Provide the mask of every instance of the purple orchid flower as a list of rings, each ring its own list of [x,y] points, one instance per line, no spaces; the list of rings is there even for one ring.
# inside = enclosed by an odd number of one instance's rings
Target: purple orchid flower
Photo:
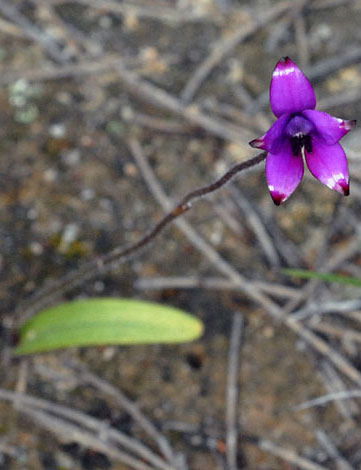
[[[315,110],[316,100],[314,89],[305,75],[290,58],[285,57],[278,62],[273,72],[270,90],[270,103],[273,112],[278,119],[263,136],[250,142],[251,147],[259,148],[267,151],[266,168],[266,175],[269,189],[273,200],[276,205],[280,205],[290,196],[300,183],[304,172],[304,157],[311,173],[321,182],[330,188],[346,196],[349,195],[349,177],[347,159],[339,140],[355,126],[356,120],[347,121],[334,117],[324,112]]]

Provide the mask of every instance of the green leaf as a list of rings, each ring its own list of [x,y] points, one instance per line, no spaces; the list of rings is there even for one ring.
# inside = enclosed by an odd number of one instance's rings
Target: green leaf
[[[20,342],[15,350],[15,354],[28,354],[75,346],[150,344],[155,343],[176,343],[194,340],[202,334],[203,325],[198,319],[178,309],[150,302],[129,299],[107,298],[93,298],[95,299],[79,300],[65,303],[49,308],[38,313],[24,324],[20,332]]]
[[[282,272],[288,275],[306,279],[315,279],[322,280],[328,282],[337,283],[356,286],[361,288],[361,279],[353,277],[343,275],[324,273],[307,270],[297,269],[283,269]]]

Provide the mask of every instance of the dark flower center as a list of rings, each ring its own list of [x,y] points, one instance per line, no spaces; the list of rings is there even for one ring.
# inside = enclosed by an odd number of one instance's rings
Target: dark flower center
[[[312,152],[311,132],[313,131],[314,127],[312,123],[308,120],[302,116],[298,115],[293,116],[287,125],[285,130],[286,134],[290,139],[292,151],[293,155],[297,156],[301,156],[302,150],[306,150],[308,152]]]
[[[311,136],[309,135],[301,135],[299,136],[291,137],[291,144],[292,152],[294,156],[300,156],[302,152],[302,149],[305,149],[308,153],[312,152]]]

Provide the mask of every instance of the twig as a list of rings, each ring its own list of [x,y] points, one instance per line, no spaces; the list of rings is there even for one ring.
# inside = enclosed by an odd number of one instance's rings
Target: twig
[[[308,306],[297,311],[292,314],[292,318],[298,321],[303,320],[315,314],[322,315],[328,313],[344,313],[353,310],[361,308],[361,299],[354,299],[350,300],[335,302],[328,302],[312,303],[308,305]]]
[[[361,311],[359,310],[360,311],[355,311],[343,312],[343,315],[356,322],[361,323]]]
[[[347,377],[357,384],[361,386],[361,372],[355,367],[340,353],[335,350],[325,341],[318,336],[313,334],[309,329],[305,328],[299,323],[293,321],[286,317],[285,320],[285,324],[305,341],[313,346],[315,350],[327,358]]]
[[[135,65],[137,64],[137,60],[133,58],[122,58],[117,55],[110,54],[100,58],[96,61],[92,60],[82,60],[74,64],[65,64],[61,66],[47,66],[43,68],[29,68],[21,70],[4,70],[0,78],[0,86],[6,86],[21,78],[31,82],[35,82],[53,80],[60,80],[69,77],[76,77],[80,75],[91,75],[99,73],[105,73],[117,69],[121,63],[124,66]]]
[[[211,117],[201,111],[197,105],[185,105],[175,97],[156,86],[140,78],[136,73],[119,67],[117,70],[119,78],[130,92],[143,99],[151,104],[180,116],[187,121],[204,129],[212,134],[222,138],[239,144],[245,146],[249,139],[253,135],[249,130],[233,124],[222,119]]]
[[[150,2],[150,6],[146,5],[137,4],[134,2],[119,2],[111,0],[48,0],[52,5],[56,5],[75,2],[91,8],[108,11],[114,14],[124,15],[161,21],[168,23],[170,25],[178,25],[185,22],[201,22],[205,21],[209,22],[213,22],[212,16],[210,15],[194,12],[189,8],[183,10],[175,8],[163,6],[159,6],[156,2]]]
[[[228,119],[253,132],[262,133],[268,126],[260,126],[256,121],[255,117],[250,118],[248,114],[243,112],[238,108],[227,103],[223,103],[212,97],[208,97],[200,102],[202,110],[209,111],[224,118]]]
[[[181,97],[184,103],[188,103],[192,101],[198,89],[214,68],[241,43],[257,32],[261,28],[273,21],[293,7],[295,1],[288,1],[286,2],[281,2],[271,9],[263,14],[258,16],[257,20],[250,22],[246,26],[238,27],[234,33],[229,37],[225,39],[222,38],[212,45],[212,49],[209,55],[197,68],[185,86],[181,93]]]
[[[336,55],[323,60],[314,65],[308,70],[306,68],[306,73],[309,79],[313,80],[317,80],[321,79],[330,75],[347,66],[352,65],[361,61],[361,51],[359,47],[346,48],[346,49]]]
[[[320,323],[309,323],[312,329],[328,335],[330,335],[343,340],[349,340],[354,341],[361,344],[361,333],[352,329],[345,328],[336,326],[328,322],[323,321]]]
[[[260,216],[252,204],[235,185],[231,185],[228,190],[231,194],[233,200],[236,205],[245,215],[246,222],[252,229],[267,259],[271,266],[276,267],[280,266],[280,259],[271,238],[268,233]]]
[[[312,2],[312,3],[309,7],[310,10],[319,10],[323,9],[334,8],[350,4],[351,3],[355,3],[355,0],[316,0]]]
[[[318,429],[315,433],[316,438],[326,451],[330,457],[334,460],[337,466],[338,470],[355,470],[353,466],[351,466],[349,462],[342,456],[337,448],[328,435],[322,430]]]
[[[18,374],[15,389],[18,392],[25,393],[27,388],[29,377],[29,361],[27,357],[21,359],[20,365],[18,369]]]
[[[325,386],[328,393],[333,393],[343,391],[345,392],[348,391],[347,386],[345,382],[332,365],[327,361],[323,360],[321,364],[320,376]],[[336,400],[335,403],[340,412],[349,422],[354,421],[358,414],[360,410],[356,400]]]
[[[107,70],[113,70],[128,91],[150,104],[179,116],[192,125],[202,128],[208,132],[223,139],[231,141],[248,148],[248,141],[253,137],[253,133],[248,129],[243,128],[223,119],[211,117],[200,110],[198,106],[194,105],[186,106],[177,98],[158,87],[145,80],[141,79],[138,74],[125,68],[125,63],[118,58],[107,58],[99,63],[87,62],[77,65],[66,65],[62,67],[54,67],[44,71],[27,71],[22,75],[32,81],[37,79],[46,80],[57,79],[73,75],[103,72]],[[0,84],[6,84],[14,80],[14,73],[0,79]]]
[[[242,107],[247,109],[253,107],[254,99],[249,92],[243,85],[242,83],[236,83],[232,88],[232,94]],[[264,132],[271,126],[272,122],[266,112],[260,111],[257,114],[251,115],[245,111],[242,111],[245,116],[247,116],[249,121],[254,121],[255,125],[259,129],[260,133]]]
[[[238,430],[238,415],[237,408],[239,397],[239,377],[240,355],[240,351],[242,339],[244,321],[242,314],[237,312],[233,317],[229,351],[228,358],[227,396],[226,405],[226,455],[228,470],[237,470],[237,452]]]
[[[322,98],[318,102],[318,108],[322,110],[327,110],[334,107],[340,107],[349,104],[353,104],[361,100],[361,92],[358,86],[357,88],[349,90],[346,89],[345,91]]]
[[[151,438],[155,440],[159,448],[170,463],[174,464],[175,460],[174,453],[168,441],[158,430],[153,424],[141,411],[136,405],[135,403],[130,400],[117,388],[88,371],[82,366],[71,361],[67,361],[65,365],[75,371],[77,375],[76,377],[80,382],[89,384],[96,388],[99,391],[115,399],[118,404],[119,405],[126,410],[126,411]]]
[[[256,445],[262,450],[270,453],[303,470],[329,470],[324,467],[296,454],[294,451],[277,445],[268,440],[262,440],[256,441]]]
[[[136,280],[134,286],[138,289],[162,290],[165,289],[189,289],[198,288],[205,289],[234,290],[239,291],[239,285],[228,279],[213,277],[153,277],[151,278],[140,278]],[[273,296],[284,298],[294,298],[299,296],[299,291],[298,289],[274,283],[262,281],[248,281],[259,289]]]
[[[109,446],[111,440],[116,442],[132,452],[138,454],[141,458],[145,459],[160,469],[165,470],[174,470],[174,468],[167,464],[149,449],[141,443],[101,421],[74,409],[66,407],[44,399],[36,398],[26,394],[0,389],[0,399],[13,402],[17,409],[21,411],[25,409],[29,411],[40,410],[47,416],[49,420],[60,417],[76,424],[75,428],[81,432],[90,431],[95,434],[91,435],[95,443],[106,442]]]
[[[238,237],[243,238],[245,234],[245,228],[240,222],[237,218],[234,209],[234,203],[224,194],[220,198],[212,202],[213,207],[214,211],[217,216],[230,231]]]
[[[31,0],[35,7],[40,7],[42,16],[46,15],[49,22],[57,27],[57,33],[61,36],[61,40],[66,44],[71,56],[77,56],[78,59],[85,51],[91,54],[95,52],[99,52],[99,43],[96,43],[82,32],[63,20],[63,19],[57,12],[53,5],[49,4],[49,0]]]
[[[136,112],[132,112],[130,116],[122,116],[125,121],[139,125],[160,132],[168,133],[187,134],[191,133],[194,129],[194,127],[189,125],[186,123],[173,120],[165,119],[141,113]]]
[[[298,59],[299,63],[302,68],[306,68],[309,63],[309,55],[307,35],[306,28],[305,20],[302,10],[294,17],[293,23],[294,23],[295,36],[298,55]]]
[[[321,248],[319,250],[316,258],[314,263],[315,269],[320,269],[324,264],[330,266],[330,262],[328,254],[332,238],[339,228],[340,226],[339,222],[341,209],[343,206],[343,200],[341,195],[337,194],[334,202],[333,209],[329,215],[327,223],[326,221],[327,228],[324,232],[323,237]]]
[[[323,271],[324,272],[331,272],[335,269],[347,259],[355,254],[355,251],[359,251],[359,237],[352,238],[350,242],[331,257],[327,257],[328,250],[330,245],[331,238],[338,226],[338,213],[341,206],[339,197],[337,197],[333,210],[329,218],[328,227],[324,234],[323,241],[315,262],[315,268]],[[298,307],[300,303],[305,300],[311,299],[312,295],[320,284],[320,281],[316,279],[312,279],[303,286],[300,293],[304,294],[298,299],[293,299],[286,304],[283,310],[288,314]]]
[[[292,266],[290,267],[299,266],[302,262],[301,257],[296,245],[288,236],[283,233],[274,217],[274,213],[263,208],[258,206],[258,210],[262,213],[262,218],[267,226],[269,232],[272,236],[273,242],[277,251],[287,266]]]
[[[342,248],[341,248],[332,255],[325,264],[323,269],[327,272],[330,272],[336,269],[343,264],[346,260],[351,258],[360,253],[361,234],[356,234],[356,237],[352,237],[347,243],[343,244]]]
[[[60,62],[61,63],[65,61],[65,58],[60,49],[57,43],[49,36],[32,23],[13,5],[8,4],[5,0],[0,0],[0,12],[6,17],[12,21],[32,40],[40,44],[56,62]]]
[[[294,411],[302,411],[313,407],[322,406],[330,402],[338,400],[347,400],[353,398],[361,398],[361,389],[356,389],[352,390],[349,390],[337,392],[332,393],[324,395],[315,399],[304,402],[294,407]]]
[[[285,15],[276,23],[270,27],[269,32],[265,41],[264,46],[265,50],[269,53],[274,53],[280,49],[283,39],[289,36],[289,30],[291,29],[292,23],[295,13],[295,11],[292,12]]]
[[[40,410],[29,408],[25,406],[21,411],[32,419],[36,423],[53,433],[57,435],[66,441],[76,442],[88,448],[101,452],[109,457],[126,465],[129,469],[138,470],[154,470],[154,467],[148,465],[141,460],[137,459],[126,453],[118,449],[113,445],[109,444],[108,442],[104,442],[96,436],[89,432],[75,425],[69,421],[49,414]]]
[[[17,312],[22,319],[26,319],[38,310],[46,306],[70,290],[82,284],[96,275],[110,271],[146,246],[174,220],[191,208],[191,202],[196,200],[219,189],[239,173],[261,162],[265,159],[266,153],[264,152],[257,156],[234,166],[215,182],[203,187],[190,192],[171,210],[160,221],[155,228],[134,244],[128,247],[119,247],[97,260],[86,263],[77,270],[71,272],[59,280],[51,283],[36,291],[32,297],[28,300],[26,306],[20,305]],[[134,153],[140,154],[140,149],[139,145],[136,141],[132,140],[130,144],[133,155]],[[171,206],[170,201],[167,204],[167,211]]]

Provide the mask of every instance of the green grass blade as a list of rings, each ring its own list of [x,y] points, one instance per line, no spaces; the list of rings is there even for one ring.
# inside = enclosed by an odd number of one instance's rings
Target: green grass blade
[[[361,279],[353,277],[342,275],[326,273],[317,272],[308,270],[296,269],[283,269],[282,272],[288,275],[305,279],[315,279],[322,280],[327,282],[336,283],[361,287]]]
[[[20,332],[20,342],[15,350],[15,354],[29,354],[76,346],[149,344],[154,343],[177,343],[189,341],[196,339],[202,334],[203,326],[200,320],[178,309],[150,302],[130,299],[106,298],[93,298],[95,299],[79,300],[65,303],[49,308],[38,313],[24,324]]]

